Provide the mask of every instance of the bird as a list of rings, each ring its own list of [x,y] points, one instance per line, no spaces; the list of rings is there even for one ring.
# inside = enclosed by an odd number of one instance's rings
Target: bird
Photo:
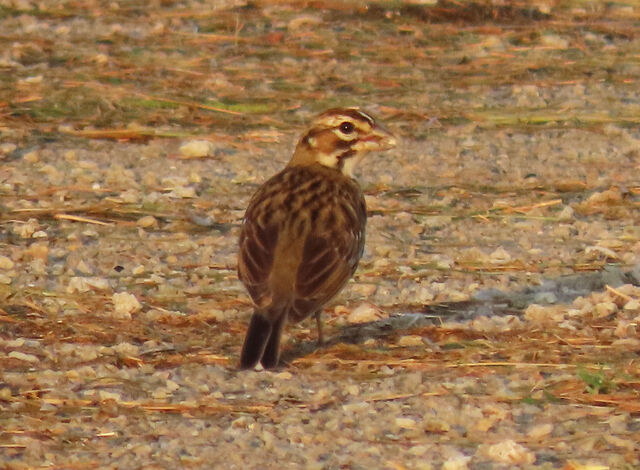
[[[285,168],[262,184],[251,198],[244,216],[239,238],[238,257],[238,275],[252,299],[254,307],[240,355],[240,369],[252,369],[260,362],[264,369],[272,369],[278,365],[282,332],[285,324],[299,322],[313,314],[316,318],[319,345],[324,343],[321,315],[323,306],[339,293],[355,272],[364,249],[366,218],[366,206],[363,192],[353,176],[353,170],[367,152],[387,150],[396,146],[396,137],[367,112],[357,107],[328,109],[313,120],[309,130],[299,139],[292,156]]]

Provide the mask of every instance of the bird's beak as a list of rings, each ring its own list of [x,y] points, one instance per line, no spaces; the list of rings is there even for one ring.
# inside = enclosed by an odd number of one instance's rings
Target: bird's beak
[[[397,141],[394,135],[390,131],[380,124],[376,124],[366,137],[360,139],[360,141],[354,144],[352,148],[359,152],[378,151],[391,149],[397,145]]]
[[[380,150],[384,150],[394,148],[397,144],[397,140],[395,136],[385,127],[378,124],[375,129],[375,133],[379,138]]]
[[[385,150],[393,148],[397,145],[397,139],[390,131],[380,124],[376,124],[376,126],[372,129],[370,135],[365,140],[367,150],[373,150],[377,151],[381,150]]]

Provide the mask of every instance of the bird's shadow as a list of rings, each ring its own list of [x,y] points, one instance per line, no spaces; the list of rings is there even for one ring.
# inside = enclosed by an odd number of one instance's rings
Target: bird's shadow
[[[401,313],[377,321],[345,326],[339,334],[325,340],[323,347],[329,347],[340,343],[359,344],[369,339],[386,337],[395,332],[440,324],[446,321],[467,321],[480,316],[521,315],[530,304],[549,305],[570,303],[579,296],[586,296],[593,292],[605,290],[606,286],[617,287],[624,284],[640,285],[640,263],[627,272],[612,264],[599,271],[575,274],[547,280],[536,286],[527,286],[520,290],[511,292],[494,289],[489,289],[476,292],[470,300],[454,302],[431,304],[424,305],[420,311]],[[317,340],[311,339],[293,344],[282,352],[281,361],[287,363],[313,352],[318,348]]]

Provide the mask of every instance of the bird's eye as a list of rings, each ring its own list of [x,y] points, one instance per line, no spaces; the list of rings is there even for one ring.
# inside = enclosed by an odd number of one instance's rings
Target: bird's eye
[[[354,131],[354,127],[353,123],[346,121],[341,123],[339,127],[341,132],[345,134],[349,134],[353,132]]]

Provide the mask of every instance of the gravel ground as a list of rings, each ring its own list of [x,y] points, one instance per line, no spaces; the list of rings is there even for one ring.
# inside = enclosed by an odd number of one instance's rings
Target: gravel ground
[[[402,1],[366,9],[336,5],[299,11],[285,3],[167,2],[134,7],[130,16],[115,3],[38,3],[0,0],[0,74],[7,89],[0,94],[0,468],[111,469],[217,468],[394,469],[640,469],[640,236],[638,44],[640,9],[634,4],[522,4],[452,8],[443,2],[438,9]],[[286,366],[272,372],[235,369],[251,305],[235,274],[236,239],[243,210],[256,187],[285,164],[305,123],[317,112],[341,102],[366,106],[402,138],[398,149],[368,158],[358,173],[370,212],[365,255],[355,278],[324,314],[328,345],[316,350],[313,320],[289,328],[284,338]],[[162,80],[180,67],[181,86],[217,96],[247,97],[270,106],[234,115],[184,105]],[[120,88],[124,82],[149,95],[170,97],[178,105],[134,116]],[[237,25],[234,36],[207,37],[202,18],[223,21]],[[255,38],[282,52],[278,59],[242,44]],[[208,156],[198,159],[181,145],[201,140]],[[187,32],[203,42],[181,44]]]

